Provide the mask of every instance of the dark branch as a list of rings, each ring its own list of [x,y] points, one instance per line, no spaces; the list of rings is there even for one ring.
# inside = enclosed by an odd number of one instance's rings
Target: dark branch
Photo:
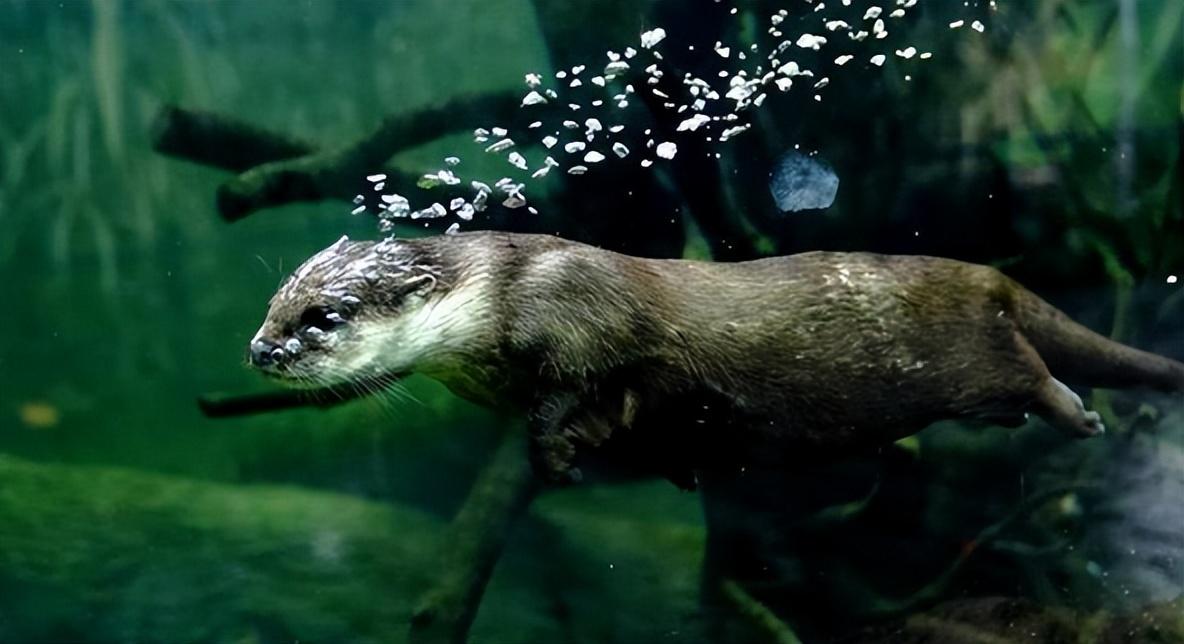
[[[322,388],[307,390],[284,390],[255,394],[245,394],[231,395],[215,393],[201,395],[196,402],[203,414],[209,418],[225,418],[307,407],[329,408],[362,397],[367,394],[352,388]]]
[[[308,142],[289,137],[215,113],[189,110],[167,104],[154,119],[150,135],[154,149],[163,154],[218,168],[240,172],[260,164],[311,154],[316,147]]]
[[[935,604],[947,591],[972,554],[991,544],[1013,526],[1025,519],[1049,501],[1067,494],[1100,489],[1096,483],[1088,482],[1073,482],[1040,491],[1025,499],[1015,507],[1013,511],[1001,520],[982,529],[968,547],[937,578],[908,597],[898,600],[881,599],[873,603],[873,607],[869,614],[872,618],[881,619],[902,616],[916,611],[926,606]]]
[[[343,150],[344,156],[355,163],[378,167],[390,158],[395,152],[433,141],[447,134],[473,129],[478,124],[498,123],[510,127],[522,119],[518,108],[520,99],[516,93],[503,91],[475,96],[458,97],[434,107],[429,107],[407,114],[386,117],[376,130]]]
[[[364,176],[381,171],[388,175],[388,185],[395,189],[409,190],[415,184],[416,176],[385,166],[390,157],[400,151],[469,127],[474,123],[493,122],[512,124],[517,116],[518,97],[509,91],[469,97],[463,97],[405,115],[387,117],[374,132],[345,147],[323,151],[310,144],[214,114],[189,111],[170,106],[164,109],[154,125],[153,142],[155,149],[169,155],[242,173],[219,186],[217,197],[218,212],[228,221],[235,221],[261,209],[292,203],[336,198],[347,199],[366,187],[361,181]]]
[[[437,582],[421,599],[412,619],[409,635],[410,642],[464,642],[477,612],[486,585],[514,523],[527,509],[539,491],[539,485],[527,460],[525,434],[515,430],[507,436],[475,483],[468,497],[452,523],[448,538],[442,549],[443,559]]]
[[[733,607],[739,615],[758,629],[765,635],[768,641],[780,644],[801,644],[801,640],[797,636],[793,629],[762,603],[753,597],[739,584],[733,580],[726,579],[720,584],[723,595],[731,602]]]

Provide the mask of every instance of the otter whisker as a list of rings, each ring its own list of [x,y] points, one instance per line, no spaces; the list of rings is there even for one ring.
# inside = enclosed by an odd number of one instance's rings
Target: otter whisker
[[[351,381],[350,385],[366,399],[377,405],[383,415],[390,419],[398,419],[399,406],[387,396],[383,384],[383,378],[369,376]]]
[[[415,397],[406,386],[399,382],[391,382],[387,388],[388,393],[403,402],[412,402],[422,407],[426,406],[424,402]]]

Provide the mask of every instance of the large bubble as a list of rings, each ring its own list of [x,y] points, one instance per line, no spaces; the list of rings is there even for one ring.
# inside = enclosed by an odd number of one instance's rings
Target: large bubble
[[[828,208],[832,205],[836,197],[839,184],[839,179],[831,166],[823,160],[815,156],[808,156],[796,151],[791,151],[780,158],[776,163],[770,175],[770,190],[778,208],[784,212],[795,212]]]

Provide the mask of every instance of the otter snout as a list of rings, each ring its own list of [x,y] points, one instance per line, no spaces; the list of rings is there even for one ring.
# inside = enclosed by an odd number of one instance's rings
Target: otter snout
[[[286,353],[282,347],[276,343],[263,339],[254,340],[249,346],[248,351],[248,358],[250,363],[257,368],[268,368],[277,365],[286,359]]]

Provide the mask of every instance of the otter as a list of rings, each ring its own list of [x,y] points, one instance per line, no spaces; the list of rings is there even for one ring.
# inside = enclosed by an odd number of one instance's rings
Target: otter
[[[351,241],[344,237],[300,266],[273,295],[265,320],[248,347],[249,362],[287,385],[373,387],[413,372],[430,376],[471,402],[527,413],[533,464],[542,477],[559,483],[580,480],[577,456],[621,435],[646,448],[651,467],[683,487],[694,487],[694,472],[709,466],[775,463],[790,457],[874,448],[920,431],[937,420],[968,419],[1015,427],[1033,413],[1072,436],[1089,437],[1105,431],[1102,422],[1065,383],[1118,388],[1145,386],[1168,392],[1184,392],[1184,364],[1108,340],[1082,326],[994,268],[935,257],[819,252],[733,263],[636,258],[545,235],[476,232],[415,239]]]

